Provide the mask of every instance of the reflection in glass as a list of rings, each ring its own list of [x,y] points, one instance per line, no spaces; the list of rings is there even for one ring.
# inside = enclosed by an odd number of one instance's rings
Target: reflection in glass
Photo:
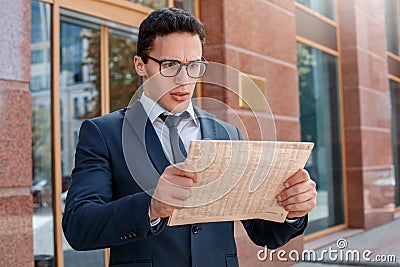
[[[137,43],[136,40],[136,36],[129,35],[115,30],[110,30],[109,39],[109,58],[110,80],[110,112],[126,107],[134,93],[140,86],[140,78],[134,69],[132,57],[135,53]]]
[[[50,86],[51,82],[50,34],[51,28],[50,20],[51,10],[49,4],[42,3],[35,1],[31,1],[31,51],[32,55],[31,70],[31,82],[30,86],[31,92],[32,116],[32,158],[33,172],[31,192],[33,201],[33,216],[32,220],[33,226],[34,255],[44,254],[54,256],[53,238],[52,183],[52,150],[51,127],[51,90]]]
[[[398,0],[385,0],[385,14],[386,28],[387,46],[387,50],[397,55],[400,55],[399,36],[399,27],[398,29],[399,21],[398,12],[399,8],[398,4]]]
[[[306,6],[316,12],[333,20],[336,21],[336,5],[335,7],[336,0],[296,0],[297,2]]]
[[[70,17],[67,23],[63,17],[61,19],[61,41],[60,46],[61,61],[60,70],[60,98],[61,148],[62,170],[62,182],[63,192],[61,197],[64,203],[71,179],[71,173],[74,166],[74,156],[77,143],[80,126],[83,120],[99,116],[101,114],[100,93],[100,37],[99,26],[81,22],[77,20],[72,24]],[[103,250],[84,252],[77,252],[72,249],[64,239],[64,258],[65,266],[80,266],[91,267],[104,266],[104,254]]]
[[[400,83],[395,82],[391,80],[390,82],[391,104],[391,111],[392,119],[391,123],[392,127],[392,132],[393,154],[393,159],[395,178],[396,183],[395,192],[395,202],[396,206],[400,206]]]
[[[300,98],[300,116],[302,140],[305,141],[314,142],[315,146],[307,163],[306,168],[317,184],[318,195],[316,208],[309,214],[309,222],[308,233],[316,231],[339,224],[344,223],[343,178],[342,173],[341,130],[340,126],[338,72],[338,59],[315,48],[299,43],[297,44]]]
[[[174,0],[174,7],[180,8],[185,10],[193,14],[194,14],[194,4],[193,0]]]
[[[155,9],[168,6],[167,5],[167,0],[124,0],[127,1],[132,2],[138,4],[149,7]]]

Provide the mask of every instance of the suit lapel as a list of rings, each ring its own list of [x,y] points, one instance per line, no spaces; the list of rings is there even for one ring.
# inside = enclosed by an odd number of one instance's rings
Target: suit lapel
[[[127,121],[130,126],[133,130],[140,142],[147,152],[152,163],[160,175],[164,170],[170,164],[163,151],[161,143],[140,101],[137,101],[127,109],[126,116]]]
[[[162,148],[161,142],[160,141],[156,133],[152,124],[148,118],[146,125],[145,144],[146,144],[147,152],[153,164],[159,173],[160,174],[162,174],[166,167],[170,165],[170,163],[166,157]]]
[[[143,107],[139,101],[137,101],[132,105],[128,107],[126,111],[125,116],[126,121],[130,127],[136,135],[142,145],[144,146],[145,134],[145,129],[146,123],[148,119],[144,109],[143,108]]]
[[[194,109],[197,115],[200,122],[202,139],[205,140],[229,140],[235,137],[236,135],[229,136],[231,135],[228,132],[229,129],[228,126],[224,127],[224,125],[219,122],[214,115],[211,114],[194,106]]]
[[[200,122],[201,130],[201,135],[203,140],[211,139],[218,139],[217,126],[215,120],[215,116],[198,108],[194,105],[194,110],[196,113]]]

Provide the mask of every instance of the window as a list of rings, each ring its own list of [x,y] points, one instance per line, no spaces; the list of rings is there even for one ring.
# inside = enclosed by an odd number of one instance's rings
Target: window
[[[124,0],[127,1],[132,2],[138,4],[149,7],[154,9],[164,7],[168,6],[167,5],[167,0]]]
[[[44,78],[43,76],[33,76],[32,78],[31,76],[31,81],[30,88],[31,86],[31,91],[39,91],[46,88],[44,88],[45,85],[43,84]]]
[[[297,0],[297,2],[309,8],[318,13],[331,19],[335,21],[336,19],[336,10],[335,3],[336,5],[336,0]]]
[[[61,156],[63,164],[62,167],[62,174],[63,180],[67,181],[70,179],[74,163],[75,148],[78,140],[78,130],[83,120],[95,117],[100,115],[100,37],[99,25],[73,18],[73,17],[61,16],[61,58],[60,81],[61,98],[59,103],[67,103],[72,99],[72,110],[67,104],[63,109],[63,115],[60,120],[60,124],[66,126],[61,128],[61,136],[63,144]],[[64,240],[64,262],[65,266],[76,266],[78,262],[82,266],[92,267],[97,266],[104,266],[104,254],[103,250],[99,250],[86,252],[80,252],[74,251]],[[69,187],[65,183],[61,197],[64,202],[66,193]],[[93,105],[89,105],[89,100],[93,102]]]
[[[396,55],[400,56],[399,37],[399,21],[398,12],[399,8],[398,4],[398,0],[385,0],[385,12],[386,28],[387,46],[387,50],[395,54]]]
[[[31,192],[33,201],[33,216],[32,220],[33,232],[33,245],[34,255],[46,255],[51,258],[54,258],[53,212],[52,191],[52,139],[51,130],[52,126],[51,119],[51,89],[49,85],[51,80],[50,72],[51,62],[49,57],[44,61],[43,54],[49,53],[50,43],[50,29],[49,25],[50,15],[50,5],[48,4],[31,1],[32,7],[31,20],[32,26],[31,42],[34,43],[40,42],[44,45],[38,46],[32,45],[31,95],[32,117],[32,159],[33,171]],[[36,59],[40,54],[41,60]]]
[[[50,38],[50,6],[37,3],[36,1],[31,1],[32,5],[31,30],[31,43],[33,44],[42,42],[47,43],[49,42]]]
[[[400,206],[400,83],[394,81],[390,81],[391,110],[392,126],[392,141],[393,159],[395,179],[396,184],[395,189],[395,200],[396,206]]]
[[[136,90],[140,87],[141,81],[133,66],[132,57],[135,53],[135,49],[137,44],[137,38],[136,34],[129,33],[117,30],[109,30],[109,55],[110,83],[110,111],[114,111],[126,107]]]
[[[307,232],[309,233],[313,232],[344,223],[344,206],[343,185],[341,129],[340,123],[339,100],[338,61],[336,57],[310,46],[301,43],[297,43],[300,96],[300,112],[301,134],[303,141],[314,142],[315,146],[307,163],[306,168],[317,185],[318,196],[316,208],[310,213],[309,218],[310,223]]]
[[[75,97],[73,100],[73,116],[74,118],[78,118],[79,116],[79,101],[78,97]]]
[[[84,50],[83,46],[87,44],[85,39],[81,37],[81,35],[85,37],[90,38],[87,34],[89,34],[89,32],[82,31],[80,27],[72,24],[61,23],[61,39],[62,43],[61,48],[61,72],[60,77],[62,80],[61,82],[63,86],[74,84],[78,82],[83,82],[83,71],[86,66],[87,69],[87,66],[83,60],[84,58]]]
[[[174,6],[185,10],[193,14],[194,14],[194,5],[193,0],[175,0],[174,2]]]
[[[31,56],[31,64],[36,64],[44,62],[44,51],[42,50],[38,50],[36,51],[32,51]]]

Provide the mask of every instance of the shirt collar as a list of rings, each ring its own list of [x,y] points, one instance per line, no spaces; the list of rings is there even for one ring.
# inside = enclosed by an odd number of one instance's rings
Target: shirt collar
[[[169,112],[152,99],[148,97],[143,93],[140,99],[140,101],[151,123],[153,124],[159,116],[159,115],[164,113],[168,115],[169,115],[173,114]],[[197,127],[198,125],[198,121],[196,120],[196,116],[193,107],[192,101],[190,101],[188,106],[186,110],[189,114],[191,119],[193,120],[196,125]],[[182,113],[178,113],[178,115],[180,114]]]

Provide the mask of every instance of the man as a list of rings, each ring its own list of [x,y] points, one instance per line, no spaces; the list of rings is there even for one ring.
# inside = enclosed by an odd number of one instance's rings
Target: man
[[[128,108],[83,123],[76,152],[76,165],[72,175],[73,180],[68,195],[63,221],[64,233],[71,246],[78,251],[111,247],[110,266],[238,266],[233,230],[233,222],[220,222],[168,227],[166,223],[173,210],[182,208],[190,194],[190,188],[197,183],[196,174],[182,169],[183,164],[172,141],[173,130],[168,126],[166,114],[187,114],[181,121],[180,138],[186,149],[191,139],[241,139],[239,130],[194,106],[191,101],[196,80],[204,75],[207,64],[202,59],[204,39],[204,27],[194,16],[182,10],[174,8],[164,8],[153,11],[142,23],[139,30],[137,54],[134,59],[135,69],[145,80],[142,98]],[[316,193],[315,184],[303,169],[285,181],[285,190],[277,196],[278,203],[289,211],[286,223],[281,223],[259,220],[241,221],[249,236],[257,245],[275,248],[283,245],[291,239],[303,233],[307,223],[307,215],[315,205]],[[151,169],[158,171],[153,189]],[[142,186],[148,179],[151,186]]]

